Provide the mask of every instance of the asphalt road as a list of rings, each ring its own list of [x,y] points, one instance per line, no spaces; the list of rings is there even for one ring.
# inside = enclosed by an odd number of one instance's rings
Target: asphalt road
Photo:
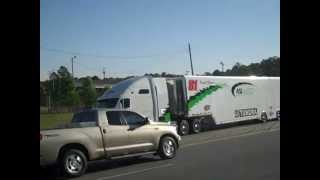
[[[251,125],[210,131],[194,135],[184,136],[176,158],[169,160],[162,160],[156,156],[148,156],[137,159],[132,158],[112,161],[99,161],[91,163],[86,174],[78,178],[73,178],[77,180],[139,180],[143,179],[162,180],[166,179],[187,180],[205,180],[220,179],[227,180],[242,179],[249,180],[280,179],[280,122],[267,122],[269,123]],[[42,172],[41,179],[65,179],[63,178],[56,178],[52,173]]]

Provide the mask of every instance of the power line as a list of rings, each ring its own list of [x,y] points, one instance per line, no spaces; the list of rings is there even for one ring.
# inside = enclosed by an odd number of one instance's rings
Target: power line
[[[177,51],[175,53],[165,54],[155,54],[151,55],[137,56],[112,56],[102,55],[90,54],[73,51],[68,51],[60,49],[56,49],[48,48],[41,46],[40,46],[42,50],[53,52],[67,54],[71,55],[86,56],[98,58],[107,59],[128,59],[126,60],[133,59],[141,59],[146,58],[163,57],[171,57],[180,54],[184,54],[185,52],[185,50]]]
[[[91,70],[97,72],[101,70],[98,68],[94,68],[81,63],[78,61],[73,61],[77,64],[82,66],[80,67],[84,67],[88,70]]]

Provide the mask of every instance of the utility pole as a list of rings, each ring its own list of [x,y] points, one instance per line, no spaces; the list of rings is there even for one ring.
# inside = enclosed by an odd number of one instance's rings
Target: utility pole
[[[50,71],[49,72],[49,81],[48,96],[48,110],[51,111],[54,98],[53,99],[54,87],[54,83],[55,77],[53,75],[54,70]],[[50,83],[50,82],[52,82],[52,87]]]
[[[191,51],[190,43],[188,43],[189,55],[191,65],[191,69],[192,75],[194,75],[193,66],[192,60]]]
[[[50,113],[51,109],[51,95],[50,97],[51,93],[50,82],[51,71],[49,71],[49,82],[48,95],[48,110]]]
[[[220,64],[222,67],[222,72],[224,72],[224,64],[221,60]]]
[[[103,68],[103,80],[105,79],[105,75],[106,71],[105,73],[105,68]]]
[[[72,79],[74,77],[74,73],[73,68],[74,58],[75,60],[76,56],[74,56],[71,58],[72,70]]]

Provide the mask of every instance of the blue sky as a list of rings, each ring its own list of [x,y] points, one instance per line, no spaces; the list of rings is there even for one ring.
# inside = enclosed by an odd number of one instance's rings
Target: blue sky
[[[142,75],[146,73],[164,72],[184,74],[190,68],[187,45],[188,41],[191,43],[194,71],[199,74],[221,68],[218,62],[223,61],[225,65],[225,69],[230,68],[237,62],[244,64],[260,61],[264,58],[272,56],[280,56],[280,0],[160,0],[41,0],[40,9],[40,30],[41,34],[40,47],[40,79],[47,79],[49,71],[56,70],[62,65],[66,66],[71,70],[71,62],[72,52],[78,53],[74,65],[74,74],[78,77],[90,75],[97,75],[102,78],[102,68],[106,68],[106,76],[116,76],[121,77],[129,75]]]

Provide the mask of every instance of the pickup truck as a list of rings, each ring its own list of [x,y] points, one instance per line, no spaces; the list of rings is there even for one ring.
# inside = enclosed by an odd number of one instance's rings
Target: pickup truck
[[[58,165],[64,175],[71,177],[81,176],[86,170],[88,161],[103,159],[110,159],[139,156],[149,154],[158,155],[163,159],[170,159],[175,157],[181,138],[178,134],[175,126],[164,123],[151,121],[141,115],[131,111],[121,110],[111,110],[99,108],[92,109],[80,112],[74,114],[71,123],[65,127],[47,130],[40,130],[40,167],[51,165]]]

